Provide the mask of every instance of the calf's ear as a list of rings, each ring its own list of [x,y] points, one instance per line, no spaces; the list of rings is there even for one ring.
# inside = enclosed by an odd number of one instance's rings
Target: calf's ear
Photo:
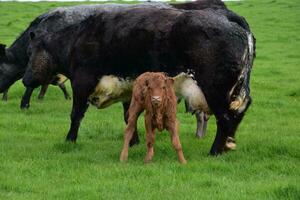
[[[167,83],[172,85],[173,83],[174,85],[174,78],[170,77],[169,77],[165,79],[167,80],[166,81]]]
[[[4,44],[0,44],[0,57],[4,57],[6,53],[5,52],[6,45]]]

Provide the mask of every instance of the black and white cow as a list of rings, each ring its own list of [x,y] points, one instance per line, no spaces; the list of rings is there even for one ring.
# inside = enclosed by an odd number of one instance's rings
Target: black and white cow
[[[121,8],[116,11],[105,12],[89,18],[81,23],[76,29],[74,44],[70,51],[70,75],[73,91],[73,105],[71,117],[71,126],[66,140],[76,141],[80,123],[88,106],[88,99],[98,82],[98,79],[105,75],[113,75],[121,77],[134,77],[146,71],[161,71],[176,75],[183,71],[190,70],[194,72],[194,77],[204,94],[209,107],[217,120],[217,134],[210,152],[213,156],[219,154],[226,150],[225,144],[228,137],[234,137],[237,128],[251,102],[249,83],[250,74],[255,53],[255,43],[252,34],[237,23],[228,19],[225,15],[211,9],[195,11],[189,11],[144,5]]]

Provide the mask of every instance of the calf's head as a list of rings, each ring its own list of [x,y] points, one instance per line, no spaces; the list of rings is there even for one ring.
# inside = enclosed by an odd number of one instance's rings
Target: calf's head
[[[148,101],[150,101],[152,106],[155,107],[160,107],[165,100],[168,96],[167,90],[168,90],[173,87],[174,80],[173,79],[168,77],[162,73],[148,73],[145,82],[145,90],[143,91],[144,95],[144,96],[148,97]]]
[[[44,41],[44,36],[42,35],[37,38],[36,38],[34,33],[32,31],[30,34],[30,43],[28,49],[28,53],[29,59],[28,64],[23,80],[24,85],[28,87],[36,87],[39,85],[49,83],[53,76],[54,75],[56,66],[55,61],[52,55],[47,48],[47,46]]]

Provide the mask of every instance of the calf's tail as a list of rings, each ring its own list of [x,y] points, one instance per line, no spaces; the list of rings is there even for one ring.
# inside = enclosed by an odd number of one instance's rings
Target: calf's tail
[[[247,38],[248,42],[243,55],[241,65],[242,65],[242,69],[239,76],[238,77],[237,81],[231,90],[229,94],[229,106],[230,110],[232,110],[238,113],[242,113],[243,112],[247,109],[251,102],[250,91],[250,87],[249,83],[251,70],[252,69],[253,61],[255,57],[255,39],[251,33],[247,33]]]

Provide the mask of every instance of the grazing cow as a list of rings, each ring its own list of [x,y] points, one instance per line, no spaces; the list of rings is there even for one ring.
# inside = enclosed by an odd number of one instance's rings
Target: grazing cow
[[[62,91],[66,100],[71,99],[71,98],[68,92],[67,92],[65,84],[64,84],[68,79],[67,77],[61,74],[56,74],[58,75],[54,76],[51,82],[52,85],[57,85]],[[49,85],[43,85],[41,89],[40,93],[38,97],[39,99],[43,99],[45,94],[47,90]]]
[[[58,85],[64,94],[65,99],[70,99],[70,96],[67,91],[64,83],[67,79],[66,77],[60,74],[53,78],[53,81],[50,83],[53,85]],[[29,105],[31,94],[34,91],[32,90],[26,90],[26,91],[22,98],[22,102],[21,105],[25,105],[20,108],[28,108],[29,106]],[[49,85],[50,84],[44,84],[46,85],[42,85],[38,96],[38,99],[43,99]],[[9,100],[8,99],[8,88],[7,90],[3,92],[2,100],[5,101]],[[30,93],[30,94],[28,93],[29,91]]]
[[[177,102],[173,85],[174,80],[161,73],[146,72],[138,77],[134,83],[132,96],[130,106],[128,111],[129,115],[128,123],[124,135],[124,146],[121,153],[120,158],[121,161],[126,161],[128,156],[128,150],[129,144],[134,132],[139,114],[145,110],[146,143],[147,145],[147,153],[144,161],[147,163],[151,161],[154,153],[155,129],[161,130],[166,129],[170,132],[172,144],[178,155],[179,162],[185,165],[186,161],[183,154],[178,132],[178,123],[176,119],[176,106]]]
[[[255,43],[251,32],[244,29],[237,23],[229,19],[224,15],[211,9],[186,11],[177,9],[144,6],[121,9],[116,12],[107,12],[91,17],[79,25],[77,38],[70,55],[70,74],[73,91],[73,104],[70,129],[66,139],[70,141],[76,141],[79,125],[88,106],[88,99],[101,77],[108,74],[124,77],[133,77],[147,71],[161,71],[166,72],[173,76],[190,69],[194,72],[194,77],[204,94],[210,109],[217,119],[217,135],[210,151],[213,156],[219,154],[226,150],[225,145],[228,137],[234,137],[237,128],[251,102],[249,84],[250,73],[255,53]]]
[[[57,86],[61,89],[63,93],[66,100],[72,99],[71,98],[69,94],[64,83],[68,80],[68,78],[61,74],[57,74],[59,75],[55,75],[50,82],[50,84]],[[30,100],[33,90],[26,90],[22,98],[21,103],[21,109],[28,108],[29,108],[29,104]],[[45,83],[43,84],[42,84],[39,95],[38,94],[38,99],[42,100],[44,97],[49,85],[49,83]]]

